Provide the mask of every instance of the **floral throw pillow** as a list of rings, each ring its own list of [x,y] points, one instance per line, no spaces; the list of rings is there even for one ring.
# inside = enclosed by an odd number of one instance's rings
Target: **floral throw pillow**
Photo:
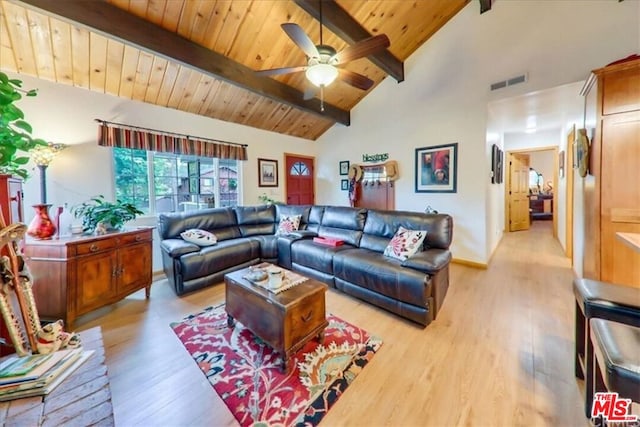
[[[416,230],[409,230],[401,226],[399,228],[385,249],[384,254],[386,256],[398,259],[403,261],[418,252],[422,250],[422,245],[427,233],[426,231]]]
[[[275,235],[284,235],[298,230],[300,223],[301,219],[301,215],[294,215],[288,216],[284,215],[280,217],[280,221]]]
[[[181,233],[182,239],[188,242],[195,244],[199,246],[209,246],[213,245],[217,243],[217,239],[215,235],[207,231],[199,229],[190,229]]]

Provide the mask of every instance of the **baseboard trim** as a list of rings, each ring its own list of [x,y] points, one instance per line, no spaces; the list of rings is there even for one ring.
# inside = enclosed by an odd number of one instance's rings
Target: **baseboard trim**
[[[166,278],[165,274],[163,270],[159,270],[152,273],[152,280],[153,282],[164,279]]]
[[[475,268],[482,269],[486,269],[488,268],[488,264],[471,261],[462,259],[453,258],[451,262],[457,264]]]

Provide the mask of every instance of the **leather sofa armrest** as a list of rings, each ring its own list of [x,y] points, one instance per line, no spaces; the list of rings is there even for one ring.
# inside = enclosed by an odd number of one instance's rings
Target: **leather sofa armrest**
[[[308,230],[298,230],[290,233],[289,234],[289,235],[298,239],[305,238],[311,238],[319,236],[316,232]]]
[[[447,266],[450,262],[452,258],[451,251],[444,249],[431,248],[421,252],[419,252],[402,262],[401,266],[412,268],[430,274],[435,274]]]
[[[163,239],[160,244],[161,248],[170,256],[174,258],[180,257],[182,255],[193,252],[198,252],[200,249],[200,247],[194,244],[185,241],[181,239]]]
[[[292,265],[291,246],[295,241],[303,239],[310,238],[317,236],[316,232],[305,230],[300,230],[278,236],[277,241],[278,265],[290,270],[292,269]]]

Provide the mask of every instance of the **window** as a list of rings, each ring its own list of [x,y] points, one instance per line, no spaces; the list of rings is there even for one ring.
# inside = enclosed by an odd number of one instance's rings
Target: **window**
[[[234,206],[238,204],[239,170],[238,161],[234,160],[206,158],[123,148],[113,148],[116,198],[130,202],[148,215],[163,212],[182,212],[212,207]]]
[[[290,172],[290,175],[297,176],[306,176],[310,175],[310,172],[307,166],[307,165],[302,162],[297,162],[292,165]]]

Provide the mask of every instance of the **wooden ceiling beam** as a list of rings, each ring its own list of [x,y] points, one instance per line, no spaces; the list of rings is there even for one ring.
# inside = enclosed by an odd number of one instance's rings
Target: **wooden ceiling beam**
[[[348,43],[352,44],[372,36],[369,32],[340,6],[333,0],[322,0],[322,23],[339,37]],[[367,58],[399,82],[404,81],[404,64],[389,51],[385,50],[369,56]],[[320,20],[320,8],[318,0],[294,0],[295,3],[318,21]]]
[[[40,0],[20,0],[15,2],[24,6],[62,19],[73,24],[81,25],[109,37],[178,63],[197,71],[309,113],[349,126],[350,122],[350,112],[325,103],[323,113],[318,99],[304,100],[303,93],[279,81],[266,77],[257,76],[254,70],[213,51],[118,8],[102,0],[87,1],[83,0],[66,0],[62,1]]]

